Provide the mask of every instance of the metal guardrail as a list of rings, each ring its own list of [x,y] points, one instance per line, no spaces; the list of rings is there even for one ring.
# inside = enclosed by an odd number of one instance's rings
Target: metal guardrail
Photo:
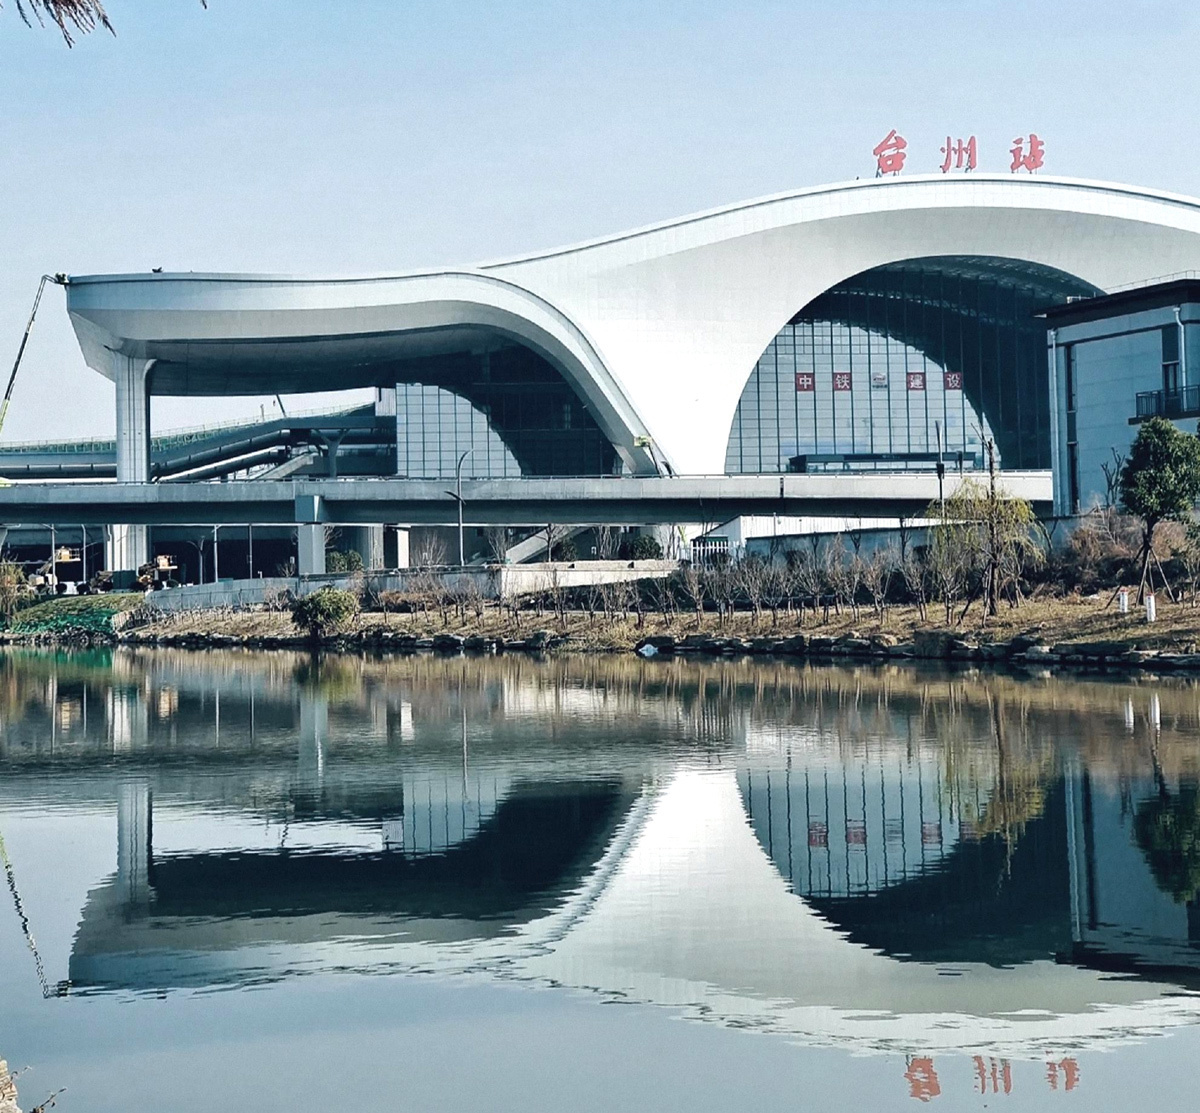
[[[1200,415],[1200,385],[1192,385],[1173,391],[1155,391],[1139,392],[1136,396],[1136,419],[1144,419],[1159,416],[1170,418],[1176,418]]]
[[[1107,293],[1120,293],[1140,289],[1173,281],[1192,280],[1200,279],[1200,271],[1192,270],[1186,270],[1137,280],[1110,288]]]
[[[362,405],[346,408],[293,411],[286,414],[273,414],[266,418],[250,418],[165,430],[152,436],[152,447],[169,447],[226,433],[260,426],[266,422],[338,417],[352,415],[366,408]],[[20,452],[34,452],[72,454],[115,452],[116,443],[114,439],[72,441],[38,441],[6,442],[0,445],[0,454]]]

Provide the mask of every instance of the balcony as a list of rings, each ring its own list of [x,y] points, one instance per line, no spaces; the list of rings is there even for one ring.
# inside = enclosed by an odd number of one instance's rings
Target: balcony
[[[1155,391],[1141,392],[1136,395],[1136,417],[1129,419],[1132,425],[1154,417],[1163,417],[1171,419],[1200,416],[1200,385],[1184,387],[1174,391]]]

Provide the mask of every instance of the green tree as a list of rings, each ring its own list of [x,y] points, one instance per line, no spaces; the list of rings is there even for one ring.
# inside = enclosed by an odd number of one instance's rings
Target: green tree
[[[1163,521],[1174,520],[1186,521],[1191,515],[1200,492],[1200,439],[1179,430],[1166,419],[1156,417],[1147,420],[1141,427],[1119,476],[1122,507],[1142,521],[1142,537],[1138,602],[1143,600],[1152,556],[1155,531]]]
[[[1184,784],[1178,794],[1172,794],[1160,783],[1159,793],[1138,805],[1133,824],[1135,838],[1159,887],[1180,904],[1191,903],[1200,892],[1200,795],[1195,784]]]
[[[1043,552],[1037,541],[1038,522],[1030,502],[1010,496],[998,485],[994,463],[994,449],[988,441],[989,479],[987,486],[969,478],[963,481],[949,498],[931,505],[926,513],[935,523],[929,533],[929,567],[947,608],[947,623],[951,605],[950,596],[965,591],[970,580],[977,584],[967,603],[982,594],[987,615],[996,616],[1000,599],[1007,591],[1014,606],[1021,599],[1021,580],[1026,568],[1042,560]]]
[[[358,613],[360,604],[356,595],[349,591],[331,587],[324,587],[317,591],[296,600],[292,606],[292,619],[294,624],[304,630],[315,640],[341,630]]]

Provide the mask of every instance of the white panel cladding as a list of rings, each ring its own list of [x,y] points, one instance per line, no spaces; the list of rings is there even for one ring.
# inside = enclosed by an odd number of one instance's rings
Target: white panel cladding
[[[722,473],[731,422],[744,384],[778,329],[813,298],[855,274],[884,264],[933,255],[977,255],[1019,259],[1056,268],[1104,289],[1169,273],[1200,269],[1200,201],[1118,185],[1043,177],[975,174],[846,183],[766,198],[573,247],[463,271],[338,281],[219,275],[148,275],[74,279],[68,290],[70,312],[89,362],[99,368],[98,348],[108,346],[133,354],[158,339],[340,336],[370,330],[413,337],[453,325],[496,327],[549,349],[628,460],[640,457],[635,439],[649,433],[658,457],[685,474]],[[637,469],[654,467],[644,451]]]

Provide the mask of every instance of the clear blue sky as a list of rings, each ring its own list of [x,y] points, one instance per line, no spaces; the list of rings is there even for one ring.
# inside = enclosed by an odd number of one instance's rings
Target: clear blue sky
[[[1035,130],[1046,140],[1046,172],[1126,181],[1200,195],[1200,163],[1192,109],[1198,19],[1191,4],[1108,0],[990,3],[841,0],[836,3],[621,0],[589,5],[548,0],[209,0],[107,0],[118,35],[93,34],[68,51],[54,30],[27,30],[8,0],[0,12],[0,373],[7,373],[38,277],[43,271],[240,270],[337,274],[473,261],[571,241],[783,189],[873,174],[872,146],[895,126],[910,140],[910,172],[937,170],[946,134],[979,137],[981,169],[1007,170],[1011,138]],[[102,434],[112,429],[112,387],[84,367],[56,290],[49,292],[3,439]],[[259,403],[156,400],[156,429],[256,411]]]

